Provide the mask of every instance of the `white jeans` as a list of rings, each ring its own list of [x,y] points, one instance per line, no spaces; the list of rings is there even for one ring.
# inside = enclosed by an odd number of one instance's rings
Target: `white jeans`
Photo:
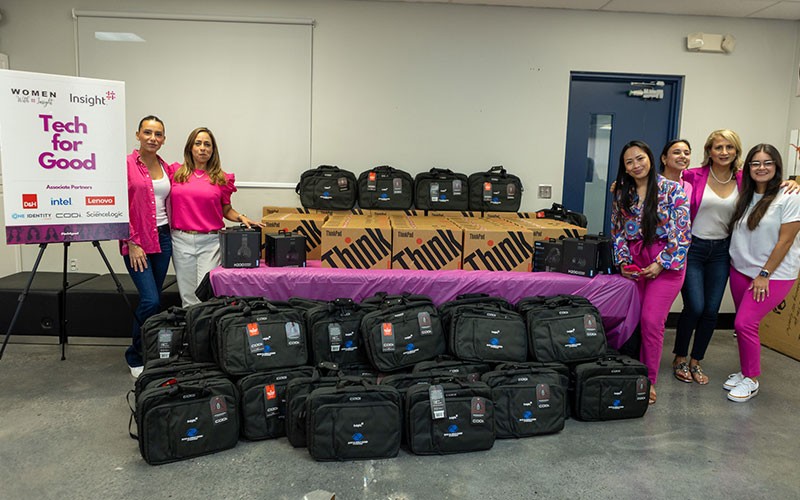
[[[195,293],[196,288],[209,271],[220,265],[221,261],[219,238],[219,234],[192,234],[173,229],[171,233],[173,248],[173,263],[176,273],[177,282],[183,308],[200,302]]]

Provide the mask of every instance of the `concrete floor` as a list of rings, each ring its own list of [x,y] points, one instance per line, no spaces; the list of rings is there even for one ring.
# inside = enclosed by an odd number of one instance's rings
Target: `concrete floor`
[[[716,333],[704,366],[712,382],[705,387],[674,381],[669,370],[674,331],[668,330],[656,405],[640,420],[588,423],[569,420],[561,434],[517,440],[498,440],[491,451],[442,457],[418,457],[403,451],[393,460],[334,463],[315,463],[304,449],[293,449],[285,438],[260,442],[241,442],[235,449],[188,461],[154,467],[145,464],[127,430],[129,410],[124,397],[133,384],[123,359],[124,346],[69,345],[65,362],[57,345],[10,344],[0,364],[0,499],[119,499],[206,498],[300,499],[313,490],[333,491],[338,499],[511,499],[550,498],[779,499],[800,498],[798,411],[800,407],[800,369],[797,361],[763,348],[761,394],[746,404],[729,403],[721,386],[728,373],[738,370],[737,345],[729,330]]]

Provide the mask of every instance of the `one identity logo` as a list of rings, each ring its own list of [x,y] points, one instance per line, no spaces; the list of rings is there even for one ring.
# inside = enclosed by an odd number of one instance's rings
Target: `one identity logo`
[[[22,203],[23,209],[38,209],[38,198],[37,194],[22,194]]]

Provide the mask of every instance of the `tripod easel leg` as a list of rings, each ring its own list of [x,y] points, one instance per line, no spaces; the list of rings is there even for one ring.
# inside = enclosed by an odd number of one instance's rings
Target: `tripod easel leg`
[[[1,360],[14,327],[20,313],[25,300],[29,292],[37,270],[42,258],[44,252],[47,247],[48,243],[43,243],[39,245],[40,249],[28,280],[25,287],[18,298],[18,303],[14,314],[12,318],[5,336],[2,346],[0,349],[0,360]]]

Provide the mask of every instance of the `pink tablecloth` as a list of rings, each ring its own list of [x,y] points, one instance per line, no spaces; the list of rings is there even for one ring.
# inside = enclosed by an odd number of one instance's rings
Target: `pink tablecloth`
[[[294,297],[328,300],[345,297],[359,301],[378,292],[397,293],[406,292],[427,295],[438,305],[465,293],[484,293],[505,298],[514,304],[524,297],[539,295],[573,294],[586,297],[600,310],[610,347],[619,348],[630,336],[638,323],[640,312],[640,303],[634,282],[617,275],[588,278],[557,273],[537,273],[457,270],[449,271],[369,270],[320,268],[318,261],[311,261],[307,268],[270,268],[262,266],[256,269],[227,269],[219,267],[211,271],[210,278],[215,295],[263,296],[273,300],[284,300]]]

